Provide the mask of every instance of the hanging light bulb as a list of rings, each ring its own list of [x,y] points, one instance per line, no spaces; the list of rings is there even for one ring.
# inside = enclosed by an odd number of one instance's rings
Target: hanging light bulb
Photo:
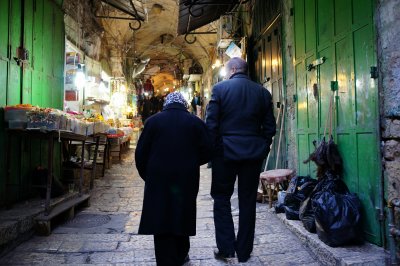
[[[80,71],[77,71],[75,78],[75,85],[78,89],[79,90],[83,88],[84,86],[85,88],[86,83],[86,79],[84,73]]]
[[[225,77],[227,73],[226,70],[225,66],[224,68],[223,66],[220,71],[220,75],[221,77]]]

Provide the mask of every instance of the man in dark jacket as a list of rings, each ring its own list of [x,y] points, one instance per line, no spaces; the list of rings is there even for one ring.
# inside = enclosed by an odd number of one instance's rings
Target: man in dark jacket
[[[198,116],[199,118],[201,115],[201,108],[203,103],[202,102],[201,96],[200,96],[199,92],[195,91],[194,96],[191,102],[192,110],[192,112],[193,114]],[[198,112],[199,107],[200,109]]]
[[[148,118],[138,142],[135,154],[136,166],[141,177],[145,182],[144,196],[142,214],[139,229],[139,234],[154,235],[154,242],[157,265],[174,266],[182,265],[187,260],[190,246],[189,237],[196,234],[196,202],[199,186],[200,165],[204,164],[210,160],[212,147],[209,133],[203,121],[187,111],[188,104],[179,92],[173,92],[167,96],[164,105],[163,111]]]
[[[229,79],[218,83],[214,86],[208,107],[206,124],[210,131],[214,142],[215,151],[212,161],[212,178],[211,195],[214,200],[214,219],[216,234],[216,241],[218,249],[214,252],[217,259],[225,260],[234,256],[236,251],[239,262],[247,262],[253,249],[256,212],[256,199],[260,173],[263,160],[268,153],[272,138],[276,132],[276,128],[270,93],[260,85],[250,80],[247,74],[248,68],[247,62],[239,58],[232,58],[226,65],[227,74]],[[235,237],[234,225],[232,217],[230,200],[233,192],[236,175],[238,179],[239,215],[239,227],[237,237]]]

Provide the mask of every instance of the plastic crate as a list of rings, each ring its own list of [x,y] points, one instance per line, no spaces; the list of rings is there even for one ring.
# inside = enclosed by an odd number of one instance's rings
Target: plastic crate
[[[5,114],[4,112],[5,118],[4,116],[5,121],[21,121],[26,122],[28,121],[27,112],[28,112],[32,109],[24,108],[7,108],[6,106],[5,110]]]

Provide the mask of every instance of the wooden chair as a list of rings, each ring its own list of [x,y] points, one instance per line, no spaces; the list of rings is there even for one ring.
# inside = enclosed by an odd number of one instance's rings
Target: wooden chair
[[[283,129],[284,125],[285,105],[281,103],[281,108],[279,111],[278,116],[276,122],[278,125],[280,117],[280,131],[279,135],[277,152],[275,168],[274,170],[266,170],[268,165],[270,154],[268,154],[265,165],[264,170],[260,175],[260,182],[262,187],[263,193],[262,201],[264,204],[266,196],[264,192],[267,192],[269,200],[269,207],[272,208],[272,203],[275,193],[277,197],[280,185],[283,188],[284,182],[289,181],[292,176],[294,171],[290,169],[278,169],[277,170],[280,156],[280,149]],[[270,150],[272,146],[272,142],[270,148]],[[281,109],[282,111],[282,117],[281,114]]]

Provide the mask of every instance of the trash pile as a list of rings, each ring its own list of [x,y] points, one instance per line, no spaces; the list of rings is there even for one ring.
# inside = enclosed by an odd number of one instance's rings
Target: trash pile
[[[319,145],[314,141],[315,150],[304,163],[313,162],[317,165],[317,180],[307,176],[295,176],[290,182],[284,200],[276,206],[276,213],[285,212],[287,220],[301,220],[306,230],[313,233],[317,233],[318,237],[329,246],[334,247],[350,244],[361,244],[363,240],[361,221],[361,204],[357,195],[350,192],[347,186],[342,180],[343,163],[336,144],[335,144],[332,135],[327,143],[324,137]]]

